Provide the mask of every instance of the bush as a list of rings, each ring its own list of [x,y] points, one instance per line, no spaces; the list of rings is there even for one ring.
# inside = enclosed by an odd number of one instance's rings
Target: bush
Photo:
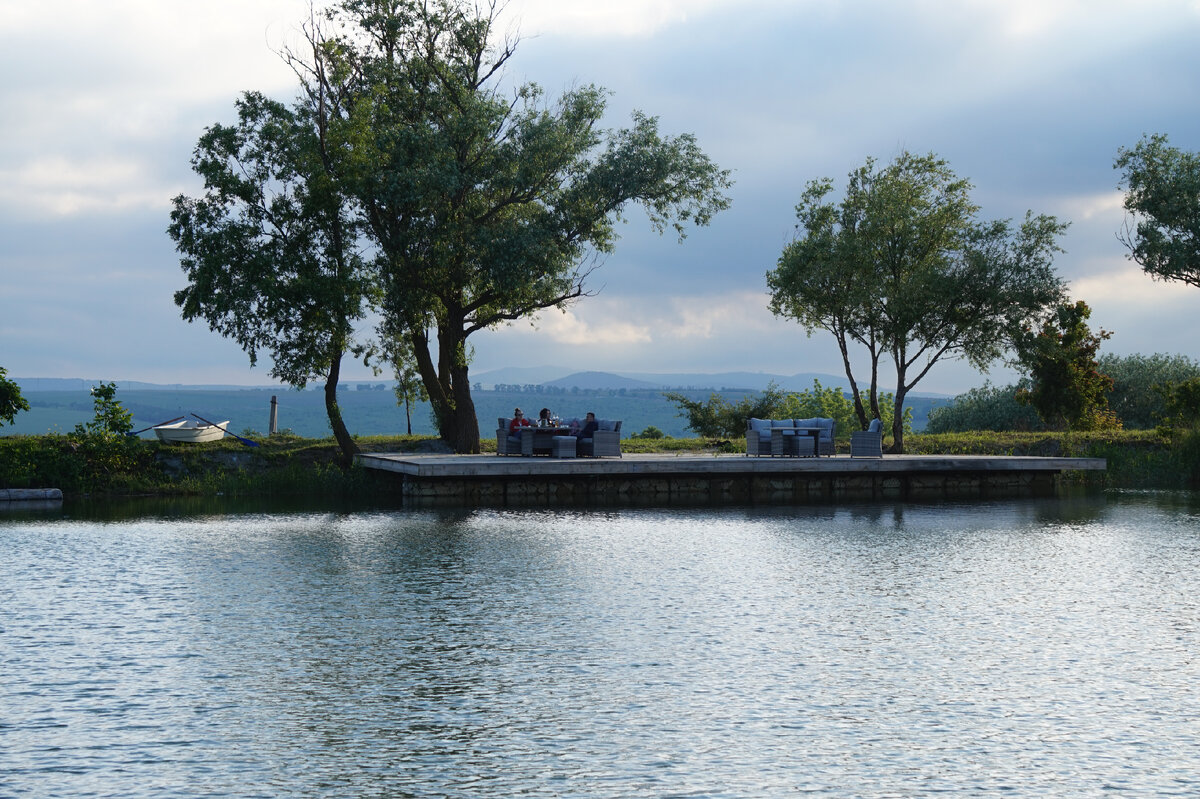
[[[1200,365],[1185,356],[1156,353],[1152,355],[1135,354],[1128,356],[1104,355],[1099,358],[1099,370],[1113,379],[1114,387],[1108,399],[1109,406],[1117,415],[1125,427],[1140,429],[1150,429],[1169,415],[1162,387],[1200,378]]]
[[[713,393],[706,402],[695,401],[676,393],[664,393],[666,398],[680,406],[680,415],[688,418],[688,427],[703,438],[744,438],[747,419],[833,418],[836,423],[836,433],[843,439],[848,438],[850,431],[861,428],[852,401],[840,388],[823,387],[819,380],[814,380],[813,388],[800,392],[784,392],[772,382],[764,392],[754,397],[745,397],[737,403],[731,403],[719,394]],[[885,432],[891,431],[895,395],[883,391],[879,396],[880,410]],[[912,407],[904,409],[904,429],[906,434],[912,432]]]
[[[1017,402],[1016,396],[1021,385],[993,386],[990,382],[957,396],[947,405],[934,407],[930,412],[925,430],[929,434],[958,433],[972,431],[1039,431],[1045,428],[1035,409]]]

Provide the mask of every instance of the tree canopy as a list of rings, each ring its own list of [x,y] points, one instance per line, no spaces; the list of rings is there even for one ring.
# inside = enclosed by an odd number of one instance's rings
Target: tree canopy
[[[587,293],[585,282],[597,256],[613,251],[616,223],[631,204],[642,205],[656,230],[671,228],[682,237],[686,224],[705,224],[728,204],[729,177],[702,152],[692,136],[664,137],[655,118],[635,112],[630,128],[601,130],[607,92],[585,85],[549,101],[537,85],[507,86],[503,77],[516,43],[496,36],[497,6],[478,6],[458,0],[427,3],[410,0],[346,0],[332,13],[336,34],[320,39],[316,51],[322,65],[312,76],[338,83],[344,101],[338,110],[342,185],[356,198],[377,254],[385,338],[405,338],[429,397],[441,435],[459,452],[478,452],[479,436],[468,376],[470,335],[552,308],[560,308]]]
[[[1051,263],[1066,225],[1050,216],[1028,214],[1018,227],[1006,221],[981,222],[970,196],[971,183],[958,177],[942,158],[905,153],[882,168],[872,158],[849,175],[845,195],[837,204],[828,199],[834,188],[829,178],[809,182],[796,208],[798,237],[785,248],[774,270],[767,275],[773,313],[799,321],[810,333],[820,328],[833,334],[838,344],[860,425],[865,428],[871,418],[882,418],[879,406],[879,372],[882,359],[890,359],[896,372],[892,426],[894,452],[903,452],[903,404],[908,393],[943,358],[963,358],[981,369],[1000,357],[1022,328],[1061,299],[1064,288]],[[852,362],[862,352],[868,360],[866,402]]]
[[[1048,426],[1055,429],[1084,430],[1120,428],[1121,422],[1108,406],[1108,395],[1113,389],[1114,379],[1098,370],[1097,354],[1100,344],[1112,335],[1107,331],[1092,332],[1087,323],[1091,311],[1085,302],[1060,304],[1037,332],[1027,331],[1018,344],[1020,361],[1029,369],[1031,386],[1018,391],[1017,400],[1033,407]]]
[[[21,394],[19,384],[7,378],[7,370],[0,366],[0,419],[9,424],[13,423],[16,414],[22,410],[28,411],[30,407],[27,401]]]
[[[330,425],[347,461],[358,450],[346,429],[337,405],[336,390],[343,355],[355,348],[353,324],[364,316],[376,286],[358,252],[358,225],[352,205],[332,174],[327,133],[328,117],[320,103],[301,99],[292,108],[251,91],[236,102],[238,120],[235,125],[212,125],[201,138],[191,159],[194,170],[205,179],[203,197],[176,196],[168,232],[176,243],[189,283],[174,296],[186,320],[204,319],[212,330],[237,341],[255,364],[259,350],[271,353],[271,375],[300,389],[313,379],[323,379]]]
[[[509,84],[504,75],[517,43],[497,35],[498,5],[457,0],[344,0],[305,27],[311,52],[284,54],[301,82],[300,100],[290,108],[250,92],[239,103],[239,125],[212,127],[201,140],[192,165],[205,177],[206,195],[202,199],[177,198],[172,227],[191,284],[176,296],[186,318],[204,318],[214,330],[234,338],[251,354],[268,349],[277,363],[272,373],[296,385],[320,373],[334,385],[340,356],[355,347],[351,331],[368,307],[379,315],[375,353],[405,355],[396,373],[415,368],[427,393],[440,434],[457,452],[478,452],[479,434],[469,379],[469,336],[587,296],[586,278],[617,240],[616,225],[633,205],[640,205],[658,232],[704,224],[728,205],[729,173],[713,164],[690,135],[663,136],[656,119],[636,111],[628,128],[603,130],[607,92],[592,85],[572,89],[550,100],[536,84]]]
[[[1167,137],[1161,134],[1145,137],[1132,149],[1120,148],[1114,167],[1122,171],[1122,184],[1126,191],[1124,207],[1133,220],[1133,227],[1128,222],[1119,237],[1129,250],[1129,257],[1153,278],[1168,281],[1179,281],[1200,288],[1200,154],[1183,151],[1169,145]]]

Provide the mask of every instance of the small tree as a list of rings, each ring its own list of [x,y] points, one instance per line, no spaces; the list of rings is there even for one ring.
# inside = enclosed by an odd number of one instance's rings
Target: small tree
[[[1099,371],[1096,356],[1101,342],[1111,337],[1111,333],[1102,329],[1094,335],[1087,324],[1091,311],[1085,302],[1061,304],[1036,334],[1029,330],[1018,344],[1019,360],[1030,372],[1031,387],[1018,391],[1018,399],[1034,407],[1047,426],[1058,429],[1087,430],[1120,428],[1121,424],[1108,406],[1107,396],[1113,387],[1113,379]]]
[[[897,374],[892,416],[893,452],[903,452],[905,396],[942,359],[962,358],[982,370],[1002,355],[1021,328],[1061,300],[1064,289],[1051,264],[1066,225],[1049,216],[1028,214],[1018,228],[1005,221],[984,222],[977,220],[978,208],[970,199],[971,183],[956,176],[943,159],[904,153],[887,166],[877,169],[873,158],[849,175],[845,196],[837,205],[825,199],[834,189],[829,178],[810,182],[797,207],[798,237],[784,249],[776,269],[767,275],[773,313],[799,321],[807,330],[824,329],[836,336],[859,424],[865,428],[870,418],[880,417],[878,375],[881,358],[890,358]],[[853,344],[866,351],[866,403],[850,359]]]
[[[176,196],[168,233],[176,243],[189,284],[174,295],[185,320],[204,320],[212,330],[237,341],[255,365],[259,350],[271,353],[273,364],[269,374],[301,390],[313,379],[324,380],[326,415],[347,464],[358,450],[346,428],[336,396],[344,354],[361,351],[353,337],[355,321],[363,317],[375,286],[357,250],[358,225],[351,203],[334,182],[328,136],[329,105],[318,83],[311,94],[291,108],[250,91],[237,101],[237,125],[213,125],[203,134],[193,154],[192,167],[204,180],[205,193],[200,197]]]
[[[707,401],[693,400],[678,392],[664,392],[663,396],[680,407],[679,416],[686,416],[688,423],[687,427],[703,437],[712,438],[739,438],[745,434],[746,420],[750,418],[775,418],[786,400],[786,394],[772,381],[764,391],[756,395],[749,395],[732,404],[720,394],[713,392]]]
[[[1128,222],[1118,237],[1129,250],[1129,257],[1154,279],[1181,282],[1200,288],[1200,154],[1186,152],[1170,146],[1166,135],[1145,136],[1133,149],[1120,148],[1113,167],[1123,171],[1121,184],[1127,190],[1123,206],[1135,223],[1131,229]]]
[[[76,425],[75,434],[107,437],[124,436],[132,431],[133,423],[131,414],[116,397],[117,384],[109,382],[94,386],[90,391],[93,398],[94,418],[85,425]]]
[[[393,364],[395,379],[394,393],[398,404],[404,406],[408,436],[412,434],[411,415],[413,403],[428,400],[428,395],[417,368],[406,338],[398,338],[393,340],[391,349],[386,358]]]
[[[31,408],[21,394],[19,384],[7,378],[7,370],[0,366],[0,420],[9,424],[13,423],[15,415],[22,410],[27,411]]]

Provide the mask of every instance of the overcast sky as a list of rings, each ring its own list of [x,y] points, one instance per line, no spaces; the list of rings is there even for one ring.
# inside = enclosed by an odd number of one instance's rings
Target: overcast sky
[[[842,372],[832,336],[771,317],[763,278],[794,233],[794,207],[807,180],[827,176],[843,187],[846,174],[872,156],[884,163],[904,150],[936,153],[975,185],[973,196],[987,218],[1020,218],[1028,208],[1072,222],[1056,264],[1075,297],[1093,306],[1092,326],[1115,331],[1104,352],[1180,353],[1200,359],[1200,289],[1153,282],[1126,258],[1116,236],[1124,221],[1113,158],[1145,133],[1165,132],[1176,146],[1200,151],[1200,1],[928,0],[924,2],[803,0],[511,0],[504,18],[523,37],[507,79],[536,81],[552,95],[584,82],[611,89],[609,125],[624,125],[635,108],[657,116],[665,133],[693,132],[711,157],[734,174],[733,207],[682,242],[653,234],[640,212],[631,213],[615,252],[593,276],[598,295],[536,321],[474,336],[474,371],[549,364],[625,372]],[[12,376],[270,385],[263,362],[252,371],[242,350],[199,324],[183,323],[172,298],[184,278],[166,230],[172,196],[201,191],[188,159],[205,125],[232,121],[235,97],[252,89],[290,100],[295,80],[275,52],[296,38],[307,0],[0,0],[0,265],[0,363]],[[936,367],[919,389],[951,393],[1012,376],[1001,368],[984,377],[961,363]],[[346,378],[371,378],[370,370],[348,363]]]

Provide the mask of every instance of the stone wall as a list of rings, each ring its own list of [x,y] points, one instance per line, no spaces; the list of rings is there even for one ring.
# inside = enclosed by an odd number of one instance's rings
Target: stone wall
[[[418,507],[448,505],[485,506],[661,506],[677,504],[793,504],[877,500],[926,500],[996,497],[1050,496],[1058,489],[1057,471],[1025,471],[949,472],[893,474],[795,474],[731,476],[717,475],[592,476],[544,478],[469,478],[425,479],[397,476],[405,502]]]

